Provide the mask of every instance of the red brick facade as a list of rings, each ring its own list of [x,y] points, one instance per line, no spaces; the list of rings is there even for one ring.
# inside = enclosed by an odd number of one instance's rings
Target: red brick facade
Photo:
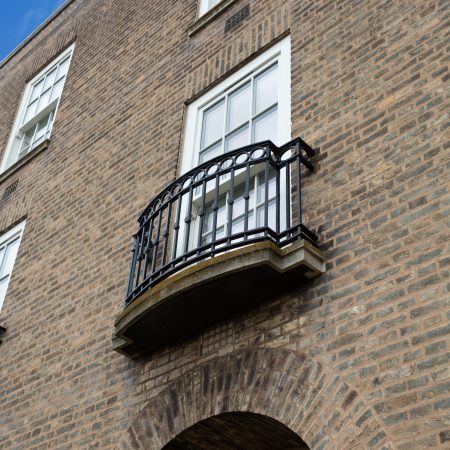
[[[0,68],[0,153],[4,152],[26,83],[73,41],[75,49],[49,146],[8,177],[0,176],[0,234],[27,217],[26,227],[0,319],[7,331],[0,349],[0,449],[159,448],[188,426],[209,416],[195,411],[177,416],[176,427],[159,417],[157,432],[143,419],[174,412],[163,400],[172,389],[183,403],[182,388],[202,368],[233,362],[247,351],[256,356],[246,364],[262,375],[267,366],[260,361],[272,355],[284,377],[273,377],[286,397],[284,404],[275,392],[262,403],[235,403],[233,408],[269,415],[295,431],[313,449],[409,449],[450,448],[449,252],[449,151],[445,130],[448,108],[448,43],[445,38],[449,4],[442,0],[362,0],[327,1],[237,0],[193,35],[186,32],[197,19],[197,0],[148,2],[141,0],[74,0]],[[136,230],[136,218],[153,196],[178,175],[186,105],[286,35],[291,35],[292,133],[319,149],[316,172],[304,180],[305,223],[319,234],[321,249],[326,250],[327,272],[319,278],[177,346],[163,349],[145,361],[132,361],[112,351],[112,328],[124,301],[132,235]],[[304,369],[297,359],[319,368],[292,394],[292,374]],[[225,33],[225,21],[249,3],[251,14],[236,27]],[[211,415],[227,409],[214,404],[220,395],[210,391]],[[218,373],[236,373],[230,364],[221,372],[210,371],[209,380],[216,380]],[[237,383],[236,392],[242,394],[246,385]],[[16,190],[2,195],[15,182]],[[295,398],[287,411],[287,398]],[[142,432],[139,443],[132,437]]]

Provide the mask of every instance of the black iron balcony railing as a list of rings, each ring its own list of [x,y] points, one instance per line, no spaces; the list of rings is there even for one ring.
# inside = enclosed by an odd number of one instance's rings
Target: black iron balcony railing
[[[208,161],[183,175],[164,189],[148,206],[139,218],[140,229],[135,236],[131,268],[129,276],[126,305],[130,304],[135,298],[165,278],[194,263],[232,249],[264,240],[270,240],[282,247],[296,240],[304,239],[314,244],[318,238],[302,222],[301,181],[303,165],[313,172],[312,158],[315,150],[298,138],[278,148],[270,140],[244,147],[224,154]]]

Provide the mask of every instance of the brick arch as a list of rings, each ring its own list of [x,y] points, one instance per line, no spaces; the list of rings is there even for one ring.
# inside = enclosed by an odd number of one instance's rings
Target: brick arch
[[[267,416],[277,420],[299,435],[312,450],[317,449],[391,449],[395,448],[384,430],[381,422],[374,411],[357,390],[353,388],[329,368],[321,363],[296,352],[278,349],[261,349],[257,348],[235,352],[205,362],[182,375],[171,383],[161,392],[150,400],[118,443],[118,449],[160,449],[180,433],[195,424],[210,417],[227,412],[251,412]]]

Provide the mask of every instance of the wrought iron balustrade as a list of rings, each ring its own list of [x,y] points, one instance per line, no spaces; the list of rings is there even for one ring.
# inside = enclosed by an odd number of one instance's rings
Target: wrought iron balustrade
[[[318,238],[302,222],[301,182],[303,165],[312,172],[314,149],[298,138],[278,148],[270,141],[256,143],[221,155],[204,163],[183,175],[164,189],[147,207],[139,218],[139,229],[134,238],[134,247],[128,283],[126,305],[130,304],[136,297],[170,275],[194,263],[232,249],[264,240],[271,240],[281,247],[303,238],[314,244]]]

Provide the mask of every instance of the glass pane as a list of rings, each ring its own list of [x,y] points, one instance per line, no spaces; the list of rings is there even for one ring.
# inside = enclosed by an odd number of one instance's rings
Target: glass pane
[[[25,113],[24,118],[22,123],[26,123],[27,122],[32,118],[33,118],[36,113],[36,109],[38,101],[36,100],[28,106]]]
[[[35,145],[39,143],[44,140],[45,137],[47,124],[48,120],[48,116],[46,116],[46,118],[38,122],[37,127],[36,133],[33,141],[33,145]]]
[[[266,70],[255,78],[255,101],[254,99],[255,108],[254,115],[262,111],[270,106],[278,102],[277,69],[277,63]]]
[[[62,92],[64,83],[64,79],[62,79],[56,83],[53,88],[50,101],[52,101],[60,97]]]
[[[204,219],[203,232],[206,233],[212,231],[214,215],[214,212],[212,208],[212,202],[206,208],[205,218]],[[218,227],[224,224],[226,220],[226,200],[223,195],[219,200],[219,206],[217,212],[217,227]]]
[[[37,99],[40,94],[41,93],[44,82],[44,80],[42,80],[36,84],[35,85],[32,90],[30,97],[29,103],[31,103],[35,100]]]
[[[227,131],[233,130],[238,126],[249,120],[250,114],[250,83],[246,83],[246,84],[236,91],[231,94],[228,99],[229,104],[228,113],[228,122]]]
[[[46,136],[47,138],[50,136],[51,130],[53,126],[54,120],[54,115],[55,111],[53,109],[50,113],[50,115],[47,127],[46,128]]]
[[[245,203],[244,194],[245,186],[241,186],[238,190],[235,191],[235,198],[233,206],[233,217],[237,217],[245,213]],[[251,210],[253,203],[253,196],[254,192],[253,190],[254,182],[251,178],[249,186],[249,211]]]
[[[2,274],[2,272],[3,260],[5,253],[6,246],[2,246],[4,247],[0,247],[0,278]]]
[[[268,213],[268,226],[275,231],[276,231],[276,204],[275,200],[273,200],[269,202]],[[265,216],[264,205],[263,205],[257,208],[257,227],[263,227],[265,224]]]
[[[245,220],[245,216],[237,219],[233,220],[232,225],[232,234],[235,234],[240,233],[244,231]],[[253,213],[251,212],[248,217],[248,223],[247,230],[250,230],[254,228],[253,219]]]
[[[45,79],[44,90],[44,91],[48,89],[48,88],[52,86],[55,80],[57,71],[57,70],[56,66],[51,72],[49,72]]]
[[[208,235],[203,235],[202,240],[202,245],[205,245],[211,242],[212,240],[212,234],[206,234]]]
[[[266,140],[270,140],[275,143],[277,142],[278,133],[277,130],[277,107],[275,107],[270,110],[254,121],[253,136],[253,142],[258,142]]]
[[[218,227],[216,234],[216,240],[219,239],[224,238],[226,234],[225,233],[225,227],[223,226],[219,228]]]
[[[223,133],[224,107],[224,99],[218,103],[205,111],[203,115],[202,134],[201,149],[211,144],[221,138]]]
[[[10,242],[8,246],[7,246],[5,258],[4,262],[2,266],[2,276],[6,275],[11,273],[14,263],[18,251],[19,245],[19,239],[18,237],[12,242]]]
[[[58,80],[64,77],[67,73],[69,65],[69,57],[67,57],[64,61],[60,63],[58,70],[57,80],[58,78]]]
[[[250,127],[246,126],[236,131],[226,138],[226,152],[245,146],[249,144],[249,128]]]
[[[50,88],[49,90],[48,90],[42,94],[39,100],[38,111],[40,111],[47,106],[50,100],[51,90]]]
[[[211,8],[218,4],[221,0],[209,0],[209,8]]]
[[[257,201],[258,204],[265,201],[265,176],[263,171],[258,177],[258,181],[257,192],[258,192]],[[276,193],[276,182],[275,173],[274,169],[270,168],[269,171],[269,181],[268,183],[269,187],[268,191],[269,195],[269,199],[275,197]]]
[[[201,164],[219,155],[221,152],[222,143],[220,141],[219,143],[200,152],[199,157],[199,164]]]
[[[24,133],[22,144],[20,149],[20,153],[22,153],[27,152],[31,144],[32,136],[33,138],[34,131],[36,127],[34,125],[32,128]]]
[[[2,305],[5,297],[6,295],[6,288],[8,280],[8,278],[4,279],[5,280],[0,281],[0,309]]]

